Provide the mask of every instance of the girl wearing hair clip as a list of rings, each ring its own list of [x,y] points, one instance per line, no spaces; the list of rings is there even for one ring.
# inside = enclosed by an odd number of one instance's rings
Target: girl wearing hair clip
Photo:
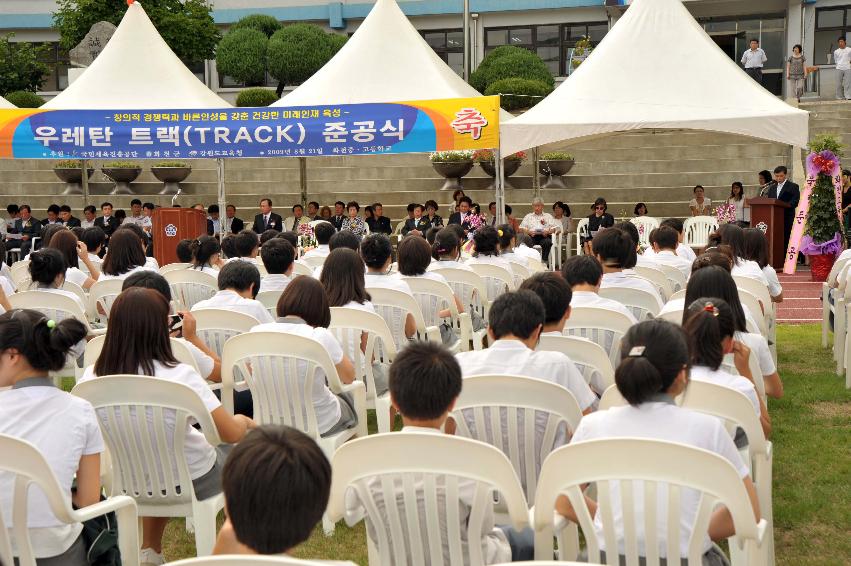
[[[734,339],[735,329],[732,311],[729,305],[720,298],[700,298],[691,303],[683,316],[683,327],[688,337],[692,364],[691,379],[717,384],[741,392],[750,400],[761,423],[765,436],[769,437],[771,430],[771,423],[765,403],[756,392],[749,364],[750,349],[744,344]],[[733,353],[735,365],[739,375],[735,376],[721,369],[724,356]]]
[[[430,265],[429,270],[445,268],[459,269],[467,271],[473,270],[461,260],[461,240],[456,232],[451,227],[441,229],[435,236],[435,240],[432,246],[432,257],[435,261]]]
[[[193,241],[190,247],[193,255],[191,269],[198,270],[209,274],[218,277],[219,271],[224,264],[221,258],[221,246],[216,238],[211,236],[204,236]]]
[[[57,323],[36,311],[19,309],[0,314],[0,387],[12,387],[0,393],[0,433],[26,441],[34,445],[45,458],[68,499],[81,508],[98,502],[100,497],[100,458],[104,445],[95,412],[89,402],[69,394],[54,386],[48,372],[62,369],[72,348],[84,339],[87,331],[82,323],[74,319],[66,319]],[[56,519],[40,490],[31,488],[28,499],[29,509],[27,518],[32,545],[39,566],[87,566],[85,545],[81,536],[82,524],[68,525]],[[12,529],[13,475],[0,472],[0,508],[6,528]],[[72,494],[71,487],[76,476],[76,492]]]
[[[674,442],[710,451],[728,460],[737,471],[746,489],[757,520],[760,515],[758,500],[749,472],[730,436],[718,418],[679,407],[673,400],[687,388],[690,367],[689,350],[685,334],[681,328],[667,321],[657,319],[633,325],[622,339],[622,360],[615,373],[616,386],[629,405],[592,413],[583,417],[572,438],[571,443],[607,438],[643,438]],[[729,563],[718,546],[712,544],[733,535],[735,531],[729,511],[721,505],[712,514],[708,530],[703,536],[703,565],[718,566]],[[679,534],[680,558],[686,559],[700,496],[692,490],[683,489],[680,496],[681,519]],[[670,564],[681,562],[667,557],[667,540],[668,530],[664,517],[660,517],[656,534],[658,555]],[[606,552],[602,513],[598,514],[596,502],[586,497],[586,503],[594,521],[598,541],[602,550]],[[576,514],[566,496],[559,496],[556,503],[556,512],[576,522]],[[619,485],[613,485],[611,495],[614,517],[621,517]],[[621,521],[615,521],[614,527],[619,547],[626,545]],[[634,503],[633,513],[638,517],[644,516],[644,501],[638,498]],[[644,533],[640,532],[636,541],[641,554],[646,555]],[[667,502],[666,491],[660,488],[659,499]],[[664,509],[665,502],[657,508]]]

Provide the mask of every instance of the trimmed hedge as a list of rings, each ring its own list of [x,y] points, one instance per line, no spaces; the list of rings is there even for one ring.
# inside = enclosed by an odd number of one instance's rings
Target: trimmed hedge
[[[485,91],[484,95],[501,95],[500,103],[502,108],[507,111],[525,108],[530,108],[538,103],[552,91],[551,87],[541,81],[518,78],[507,78],[492,83]],[[513,95],[527,95],[525,96],[511,96]]]
[[[275,102],[279,99],[274,91],[264,88],[249,88],[241,91],[237,97],[236,102],[236,107],[257,107],[268,106]]]
[[[304,23],[299,23],[286,26],[277,32],[270,38],[268,46],[268,68],[271,75],[283,84],[298,84],[304,82],[323,66],[334,54],[334,47],[331,43],[330,35],[317,25]]]
[[[242,18],[231,26],[229,30],[231,32],[241,29],[253,29],[262,32],[267,38],[271,36],[282,27],[280,22],[273,16],[262,14],[252,14]]]
[[[243,29],[232,30],[223,37],[218,46],[216,62],[218,72],[231,77],[237,81],[249,85],[264,85],[266,71],[265,66],[268,38],[263,32],[256,29],[242,28]]]
[[[4,98],[10,103],[20,108],[40,108],[46,101],[33,92],[23,91],[15,91],[6,94]]]
[[[554,85],[554,79],[544,61],[536,54],[526,49],[513,46],[502,46],[487,55],[477,69],[470,75],[470,83],[475,89],[484,94],[490,85],[502,79],[517,78],[539,81],[551,89]]]

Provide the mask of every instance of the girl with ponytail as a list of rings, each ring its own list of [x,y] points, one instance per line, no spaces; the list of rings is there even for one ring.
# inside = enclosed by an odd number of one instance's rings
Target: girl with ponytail
[[[749,365],[750,349],[743,343],[735,340],[735,325],[731,308],[724,300],[717,298],[707,298],[703,297],[693,301],[683,315],[683,327],[688,337],[692,379],[717,384],[743,393],[751,402],[757,415],[760,419],[764,433],[768,437],[771,431],[771,424],[766,406],[756,391]],[[735,365],[739,375],[735,376],[721,369],[724,356],[733,353]]]
[[[461,241],[454,229],[448,227],[440,230],[435,236],[434,242],[432,246],[432,257],[436,260],[429,269],[450,268],[471,271],[473,270],[461,260]]]
[[[63,255],[58,249],[50,248],[44,248],[31,254],[28,268],[32,282],[31,289],[46,292],[64,295],[76,301],[82,311],[87,309],[77,294],[62,288],[64,284],[68,266]]]
[[[224,264],[221,258],[221,247],[217,239],[212,236],[204,236],[193,241],[190,247],[192,251],[192,269],[198,270],[212,275],[218,278],[219,271]]]
[[[583,417],[570,442],[578,442],[607,438],[645,438],[679,443],[710,451],[728,460],[737,470],[749,495],[757,520],[759,516],[758,500],[748,469],[721,421],[715,417],[682,408],[674,403],[674,398],[686,389],[689,379],[690,357],[686,336],[681,327],[661,319],[655,319],[632,326],[621,341],[622,360],[615,373],[616,386],[629,405],[592,413]],[[670,564],[686,559],[699,500],[697,492],[685,489],[680,494],[681,520],[679,547],[680,558],[667,557],[667,526],[662,518],[656,535],[658,554]],[[727,508],[719,507],[713,513],[707,533],[703,535],[703,564],[726,564],[726,559],[711,541],[720,541],[734,534],[735,530]],[[606,550],[601,513],[596,513],[596,502],[587,500],[589,510],[595,517],[595,530],[602,550]],[[557,512],[576,522],[576,515],[566,496],[559,496],[556,505]],[[615,517],[623,516],[620,493],[612,492],[612,499]],[[617,520],[614,525],[619,548],[625,544],[622,524]],[[639,517],[644,515],[644,502],[636,499],[633,512]],[[646,539],[641,535],[637,542],[639,549],[646,548]],[[660,489],[659,498],[666,498],[665,489]]]
[[[70,318],[57,323],[37,311],[19,309],[0,314],[0,387],[12,387],[0,393],[0,433],[27,441],[35,446],[45,458],[67,497],[78,507],[85,507],[100,501],[100,456],[105,448],[94,409],[87,401],[64,392],[55,386],[48,374],[64,367],[66,358],[85,337],[86,329],[80,321]],[[82,524],[67,525],[56,518],[46,500],[30,491],[28,525],[34,552],[39,564],[79,566],[87,565],[85,546],[81,536]],[[8,474],[0,474],[0,508],[6,528],[12,529],[13,478]],[[76,476],[76,492],[72,494],[71,487]],[[33,258],[41,254],[43,250],[32,254]]]

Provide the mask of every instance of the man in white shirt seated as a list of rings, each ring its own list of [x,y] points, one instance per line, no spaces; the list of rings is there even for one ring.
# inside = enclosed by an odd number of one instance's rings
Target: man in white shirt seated
[[[573,362],[561,352],[534,351],[546,319],[545,307],[538,295],[531,291],[521,290],[500,295],[494,302],[490,310],[488,332],[490,347],[483,350],[458,353],[456,357],[462,369],[464,377],[479,375],[514,375],[546,380],[565,387],[573,394],[584,414],[591,412],[596,398]]]
[[[633,273],[628,272],[634,265],[636,260],[635,243],[630,235],[624,231],[614,227],[597,234],[592,242],[593,253],[603,268],[603,277],[600,288],[630,288],[645,291],[654,298],[658,305],[657,313],[664,304],[656,287],[649,281]]]
[[[234,261],[226,264],[220,271],[218,277],[218,285],[220,290],[211,298],[197,303],[192,307],[192,311],[208,308],[217,308],[242,312],[251,315],[261,323],[270,323],[275,321],[261,302],[255,299],[260,287],[261,280],[259,271],[252,262],[244,261]]]
[[[105,234],[100,228],[96,227],[85,228],[81,239],[87,247],[88,257],[91,262],[102,263],[102,258],[100,257],[105,241]]]
[[[291,281],[296,250],[287,240],[280,238],[272,238],[263,244],[260,254],[262,262],[268,274],[262,277],[260,292],[271,291],[283,292]]]
[[[603,269],[600,263],[594,256],[580,256],[569,257],[562,266],[562,275],[572,289],[571,308],[586,307],[600,308],[618,312],[626,316],[636,325],[637,321],[631,311],[625,305],[613,300],[598,295],[603,276]]]
[[[681,271],[687,280],[691,274],[692,262],[686,259],[681,257],[677,254],[678,238],[677,232],[672,228],[668,226],[661,226],[650,233],[650,240],[655,254],[650,258],[654,263],[666,265],[673,267]]]
[[[87,205],[83,210],[83,214],[84,218],[81,222],[81,227],[85,229],[91,228],[95,225],[94,222],[96,218],[97,209],[92,205]]]
[[[525,216],[520,225],[520,231],[530,236],[533,240],[535,245],[540,245],[542,249],[542,258],[545,263],[548,259],[549,251],[552,245],[551,234],[561,227],[561,223],[555,220],[551,214],[543,212],[544,203],[542,199],[537,197],[532,200],[533,211]]]
[[[317,223],[314,229],[314,235],[317,242],[317,247],[306,252],[302,258],[319,257],[326,258],[330,253],[329,242],[336,232],[334,226],[328,222]]]
[[[131,202],[131,214],[125,217],[122,224],[135,224],[144,229],[144,225],[146,216],[142,213],[142,202],[138,199],[133,199]]]

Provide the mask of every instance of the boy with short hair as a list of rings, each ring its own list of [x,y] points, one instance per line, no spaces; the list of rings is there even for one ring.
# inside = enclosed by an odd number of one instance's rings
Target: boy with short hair
[[[263,244],[260,256],[267,273],[262,279],[260,286],[260,292],[269,291],[276,291],[283,292],[292,279],[293,266],[296,252],[294,248],[287,240],[280,238],[274,238]]]
[[[270,323],[275,321],[269,312],[256,298],[261,282],[260,272],[252,262],[246,261],[233,261],[225,264],[218,274],[218,283],[219,291],[211,298],[198,302],[192,307],[191,312],[208,308],[217,308],[242,312],[252,316],[260,323]]]

